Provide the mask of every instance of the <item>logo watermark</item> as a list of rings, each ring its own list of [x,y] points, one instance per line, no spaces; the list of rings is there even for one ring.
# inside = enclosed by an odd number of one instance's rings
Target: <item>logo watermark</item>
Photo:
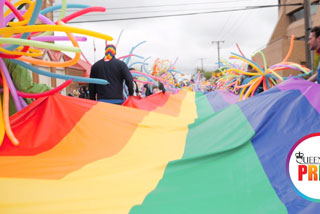
[[[297,193],[302,197],[308,200],[315,202],[320,202],[320,139],[320,133],[315,133],[306,136],[299,140],[291,149],[287,157],[286,166],[287,174],[290,178],[294,188]]]

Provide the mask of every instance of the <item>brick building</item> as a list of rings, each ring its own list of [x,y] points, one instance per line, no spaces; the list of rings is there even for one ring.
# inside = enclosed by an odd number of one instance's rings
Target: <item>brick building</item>
[[[278,21],[275,27],[272,35],[268,43],[266,48],[262,50],[266,57],[269,66],[274,64],[279,63],[284,59],[288,52],[290,45],[291,34],[295,36],[294,48],[290,58],[287,60],[290,62],[294,62],[302,65],[306,65],[305,52],[305,44],[304,13],[303,0],[279,0],[279,4],[283,4],[302,3],[302,6],[293,6],[279,7],[278,16]],[[320,25],[320,13],[319,0],[310,0],[311,4],[312,26]],[[299,71],[291,70],[287,70],[285,71],[281,71],[278,73],[282,76],[287,76],[290,74],[296,75],[301,73]],[[255,59],[258,63],[262,65],[262,59],[260,56],[256,56]]]

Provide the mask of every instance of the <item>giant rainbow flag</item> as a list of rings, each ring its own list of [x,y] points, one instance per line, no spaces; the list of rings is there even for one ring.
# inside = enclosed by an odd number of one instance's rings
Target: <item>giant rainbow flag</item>
[[[13,131],[20,142],[20,146],[14,147],[6,138],[0,149],[0,214],[60,214],[64,213],[73,214],[107,214],[130,213],[134,214],[193,213],[205,214],[220,213],[271,214],[292,213],[320,213],[320,204],[311,202],[302,198],[294,191],[286,174],[285,166],[287,154],[296,141],[309,134],[320,131],[320,86],[303,80],[291,79],[265,92],[241,102],[237,102],[238,98],[226,92],[216,91],[205,94],[181,91],[176,94],[157,94],[144,99],[132,98],[126,102],[127,107],[56,95],[39,99],[10,118]]]

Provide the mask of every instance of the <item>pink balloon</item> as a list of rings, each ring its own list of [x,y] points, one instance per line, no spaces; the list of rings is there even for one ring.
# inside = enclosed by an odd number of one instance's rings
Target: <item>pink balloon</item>
[[[29,98],[38,98],[48,96],[58,92],[72,83],[72,79],[68,80],[62,84],[55,88],[51,90],[41,93],[27,93],[18,91],[18,95],[22,96],[20,97]]]

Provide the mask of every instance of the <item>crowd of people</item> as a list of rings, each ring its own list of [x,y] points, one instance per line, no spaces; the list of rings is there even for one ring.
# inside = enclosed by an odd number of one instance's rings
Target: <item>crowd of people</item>
[[[67,95],[72,97],[76,97],[81,98],[89,99],[89,91],[88,86],[81,86],[79,87],[74,89],[70,89]]]

